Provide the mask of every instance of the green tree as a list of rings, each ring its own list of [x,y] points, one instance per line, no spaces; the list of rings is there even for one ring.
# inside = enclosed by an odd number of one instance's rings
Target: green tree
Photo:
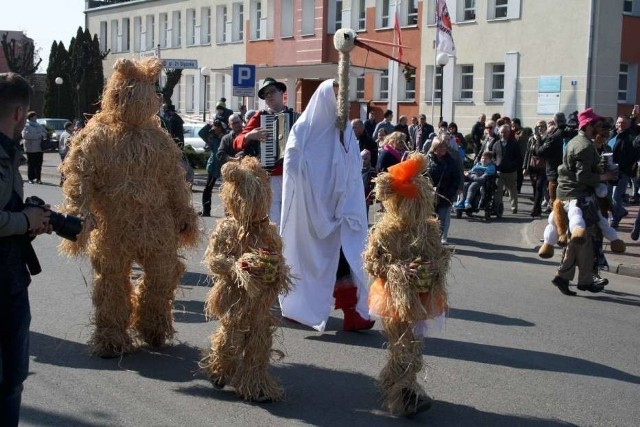
[[[100,51],[99,41],[96,34],[92,37],[88,29],[83,30],[80,26],[75,37],[71,40],[69,52],[70,54],[70,69],[72,89],[75,97],[75,114],[76,118],[83,118],[84,114],[93,115],[99,108],[99,100],[103,89],[104,79],[102,60],[108,55],[109,51],[104,52]]]
[[[44,113],[46,117],[51,117],[66,118],[70,120],[74,118],[74,99],[70,71],[70,62],[69,53],[62,42],[58,42],[54,41],[52,45],[49,60],[49,64],[47,69],[45,99],[44,100]],[[57,78],[63,79],[61,84],[56,83]]]

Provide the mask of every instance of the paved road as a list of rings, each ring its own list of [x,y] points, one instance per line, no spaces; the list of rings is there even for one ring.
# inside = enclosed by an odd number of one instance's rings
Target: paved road
[[[287,401],[268,405],[247,404],[238,400],[230,391],[215,391],[198,369],[197,361],[217,323],[203,318],[203,301],[209,287],[201,261],[206,241],[196,250],[185,254],[188,266],[174,305],[177,335],[174,345],[155,352],[145,349],[121,359],[103,360],[89,355],[86,344],[91,332],[90,267],[86,261],[59,257],[56,251],[58,236],[45,236],[34,241],[45,273],[35,277],[30,289],[33,312],[30,373],[23,398],[23,425],[272,425],[375,426],[382,425],[539,426],[574,425],[635,426],[640,416],[639,318],[640,294],[638,279],[606,273],[611,282],[605,293],[565,297],[549,283],[558,260],[541,260],[535,255],[527,216],[507,216],[500,221],[452,220],[450,240],[456,248],[449,280],[451,307],[444,334],[427,340],[424,348],[425,386],[437,401],[433,409],[411,421],[390,418],[381,408],[374,381],[386,359],[385,343],[377,323],[373,331],[361,333],[341,333],[341,312],[333,311],[326,334],[286,325],[278,331],[276,342],[287,356],[272,369],[286,387]],[[60,202],[60,189],[50,179],[51,185],[27,185],[26,195],[35,194],[54,204]],[[210,234],[217,218],[203,220],[204,233]]]

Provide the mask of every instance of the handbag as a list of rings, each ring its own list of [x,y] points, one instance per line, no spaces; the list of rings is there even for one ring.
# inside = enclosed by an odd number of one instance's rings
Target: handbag
[[[529,163],[529,169],[533,171],[540,171],[545,170],[546,166],[546,164],[545,159],[542,158],[538,156],[532,155],[531,155]]]

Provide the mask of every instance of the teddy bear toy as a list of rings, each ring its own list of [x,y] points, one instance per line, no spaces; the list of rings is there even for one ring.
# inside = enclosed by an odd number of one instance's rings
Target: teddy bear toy
[[[63,212],[85,218],[85,228],[76,241],[63,240],[59,249],[70,256],[88,253],[94,273],[92,292],[95,328],[89,342],[92,353],[104,357],[114,357],[131,350],[140,342],[158,348],[174,336],[172,307],[177,286],[185,268],[179,257],[178,248],[196,246],[198,237],[197,214],[193,208],[183,170],[180,166],[181,153],[169,135],[161,127],[157,113],[161,101],[156,92],[156,82],[163,66],[156,57],[138,61],[119,58],[114,65],[114,71],[104,88],[100,111],[90,119],[85,128],[72,138],[70,150],[61,167],[65,180],[63,186]],[[142,267],[143,273],[133,285],[130,277],[134,262]]]
[[[554,254],[554,245],[565,247],[568,243],[569,236],[578,243],[584,243],[586,239],[586,227],[582,211],[577,205],[577,199],[566,201],[556,200],[553,205],[553,209],[548,218],[548,224],[545,228],[543,236],[543,243],[538,252],[539,257],[544,258],[551,258]],[[597,224],[604,238],[610,241],[610,247],[612,252],[617,253],[624,253],[626,249],[624,241],[619,238],[616,230],[610,226],[600,209],[597,211],[598,219]],[[601,183],[596,189],[596,195],[599,201],[606,198],[607,192],[606,185]]]
[[[227,162],[222,169],[223,182],[220,195],[227,217],[220,221],[212,234],[205,255],[205,262],[213,278],[214,285],[207,297],[205,309],[207,315],[218,319],[218,328],[211,338],[211,346],[200,364],[216,388],[221,389],[227,385],[232,386],[240,397],[248,401],[265,402],[282,400],[283,391],[277,380],[267,371],[272,353],[283,358],[283,352],[272,349],[272,336],[279,321],[270,311],[279,293],[286,294],[290,288],[289,268],[285,265],[282,253],[283,245],[275,224],[269,222],[268,214],[272,196],[267,173],[255,157],[246,157],[238,162]]]
[[[379,377],[378,384],[384,396],[384,405],[394,415],[408,416],[429,409],[432,403],[431,399],[417,381],[417,375],[422,368],[423,338],[431,324],[426,321],[443,320],[447,306],[446,277],[449,266],[451,253],[440,242],[438,220],[433,217],[435,192],[431,183],[423,174],[426,169],[426,156],[415,152],[406,160],[390,168],[376,178],[376,197],[383,202],[385,210],[380,220],[370,232],[364,256],[365,269],[375,279],[369,294],[369,308],[371,314],[382,318],[383,329],[388,341],[388,360]]]

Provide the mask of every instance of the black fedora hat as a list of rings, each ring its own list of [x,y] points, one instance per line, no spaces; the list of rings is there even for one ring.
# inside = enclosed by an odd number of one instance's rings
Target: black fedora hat
[[[258,96],[260,99],[264,99],[264,92],[266,88],[270,86],[275,85],[278,90],[282,92],[286,92],[286,85],[282,83],[277,81],[270,77],[266,77],[268,78],[265,78],[261,87],[258,92]]]

